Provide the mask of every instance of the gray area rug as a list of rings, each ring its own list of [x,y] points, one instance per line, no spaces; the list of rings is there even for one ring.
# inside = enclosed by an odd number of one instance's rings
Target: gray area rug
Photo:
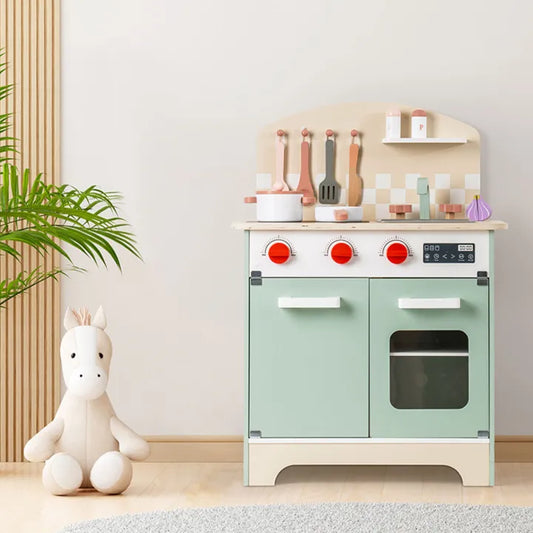
[[[481,506],[432,504],[375,503],[325,503],[312,505],[280,505],[202,508],[138,514],[132,514],[74,524],[62,530],[62,533],[208,533],[216,532],[243,533],[304,533],[381,532],[452,533],[497,532],[513,533],[533,532],[533,507]]]

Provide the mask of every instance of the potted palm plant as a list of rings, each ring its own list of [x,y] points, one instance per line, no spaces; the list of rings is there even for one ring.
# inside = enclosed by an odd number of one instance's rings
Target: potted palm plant
[[[78,250],[99,264],[105,265],[110,261],[121,267],[117,249],[123,249],[140,258],[134,236],[128,224],[116,211],[122,196],[116,192],[107,192],[95,186],[82,190],[67,184],[58,185],[45,183],[42,174],[32,175],[29,169],[20,170],[13,161],[16,150],[16,140],[8,135],[10,113],[0,114],[0,255],[6,254],[16,259],[20,265],[24,250],[30,248],[38,251],[42,257],[55,251],[66,259],[67,267],[50,269],[39,266],[30,271],[20,269],[10,278],[4,278],[0,273],[0,307],[4,307],[8,301],[48,278],[58,279],[61,275],[73,270],[83,270],[74,264],[69,253],[70,247]],[[12,85],[0,85],[0,101],[8,98],[12,89]],[[6,71],[6,63],[0,61],[0,74]]]

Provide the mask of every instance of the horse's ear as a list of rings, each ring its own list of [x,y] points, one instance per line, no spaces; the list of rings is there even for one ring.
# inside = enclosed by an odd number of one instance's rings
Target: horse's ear
[[[103,308],[100,306],[95,314],[95,315],[91,323],[91,325],[99,328],[103,330],[106,328],[107,323]]]
[[[72,311],[70,307],[67,307],[67,308],[64,319],[64,326],[66,330],[69,330],[80,325],[78,318],[73,310]]]

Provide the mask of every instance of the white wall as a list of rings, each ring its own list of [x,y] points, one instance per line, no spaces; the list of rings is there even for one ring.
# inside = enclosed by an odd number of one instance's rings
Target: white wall
[[[533,4],[524,1],[450,0],[443,2],[407,0],[330,1],[170,0],[62,1],[63,180],[83,187],[93,183],[125,193],[125,213],[137,232],[144,264],[124,256],[124,275],[112,268],[73,276],[63,282],[63,305],[104,304],[115,349],[110,390],[117,412],[142,434],[239,434],[242,430],[243,397],[242,330],[243,284],[242,235],[229,227],[250,212],[240,202],[254,187],[256,133],[263,124],[304,109],[347,101],[392,101],[433,109],[473,124],[482,134],[482,191],[498,219],[508,220],[511,230],[497,235],[497,433],[502,434],[533,434],[532,388],[533,360],[529,332],[533,318],[531,303],[533,260],[529,203],[532,196],[533,42],[531,27]]]

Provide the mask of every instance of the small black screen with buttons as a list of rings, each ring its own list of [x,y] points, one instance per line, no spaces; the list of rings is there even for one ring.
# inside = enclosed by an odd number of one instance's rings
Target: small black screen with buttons
[[[423,248],[423,263],[475,263],[475,245],[472,243],[463,243],[459,244],[453,243],[424,243]]]

